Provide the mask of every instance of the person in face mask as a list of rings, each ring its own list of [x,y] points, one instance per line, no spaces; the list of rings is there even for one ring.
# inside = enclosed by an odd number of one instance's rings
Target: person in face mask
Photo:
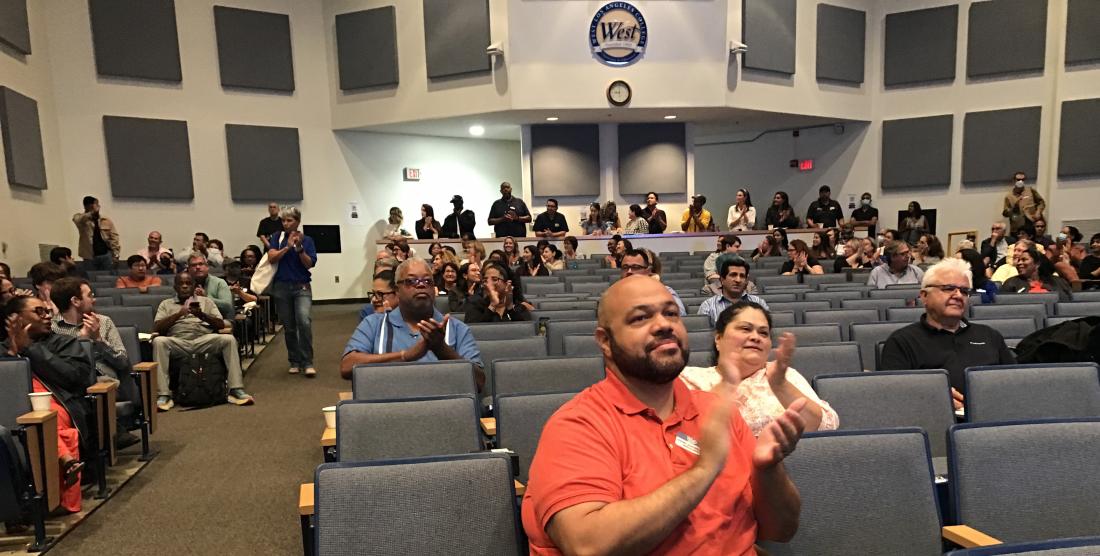
[[[1046,206],[1045,201],[1034,188],[1025,185],[1026,176],[1025,172],[1016,172],[1013,177],[1013,187],[1006,195],[1004,199],[1002,215],[1009,219],[1010,233],[1014,237],[1018,229],[1029,223],[1034,228],[1034,222],[1042,217]]]
[[[871,202],[872,198],[870,192],[864,192],[861,197],[860,206],[853,210],[850,221],[845,224],[849,229],[858,226],[864,226],[868,227],[868,237],[875,237],[878,218],[878,209],[871,206]]]

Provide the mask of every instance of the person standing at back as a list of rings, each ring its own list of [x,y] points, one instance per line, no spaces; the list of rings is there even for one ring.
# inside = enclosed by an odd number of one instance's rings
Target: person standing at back
[[[516,238],[527,236],[526,224],[532,221],[531,214],[523,200],[512,196],[512,185],[506,181],[501,183],[500,188],[501,198],[493,203],[488,218],[488,224],[494,226],[494,231],[496,238],[510,236]]]
[[[647,222],[648,230],[650,234],[659,234],[664,233],[667,228],[667,217],[664,211],[657,208],[659,197],[657,193],[653,192],[649,192],[646,196],[646,206],[643,210],[643,216]]]
[[[834,228],[843,224],[843,214],[842,209],[838,202],[831,199],[831,188],[827,185],[822,185],[819,189],[819,199],[811,203],[806,216],[807,227],[812,227]]]
[[[272,296],[275,300],[277,311],[283,323],[289,363],[289,374],[297,374],[301,369],[309,379],[315,377],[316,371],[313,365],[311,314],[312,301],[311,270],[317,263],[317,253],[313,239],[299,231],[301,213],[296,207],[286,207],[281,214],[284,232],[271,236],[268,257],[270,263],[279,265],[272,284]]]
[[[751,197],[749,193],[746,189],[739,189],[736,193],[736,201],[734,205],[730,207],[727,218],[728,226],[730,231],[740,231],[751,230],[755,228],[756,216],[756,210],[751,201]]]
[[[681,227],[683,232],[705,232],[711,230],[712,218],[710,211],[704,208],[707,198],[703,195],[694,195],[691,199],[691,205],[684,212],[681,219]]]
[[[97,198],[90,196],[85,196],[83,200],[84,212],[75,214],[72,219],[79,233],[78,254],[86,261],[90,262],[94,270],[113,270],[115,262],[120,258],[120,244],[118,232],[112,220],[100,215],[100,205]]]
[[[461,195],[454,195],[450,201],[453,206],[453,212],[446,217],[440,231],[440,238],[462,239],[476,239],[474,232],[474,228],[476,224],[476,217],[473,211],[463,208],[464,201]]]
[[[276,234],[282,230],[282,224],[279,216],[280,210],[279,206],[275,201],[267,203],[268,217],[263,218],[259,223],[256,235],[263,243],[265,249],[271,248],[268,244],[269,238],[274,234]]]
[[[846,224],[849,228],[853,228],[857,226],[867,226],[867,237],[875,237],[879,213],[878,209],[871,206],[872,198],[870,192],[864,192],[861,197],[860,206],[852,211],[850,220]]]
[[[1012,189],[1004,196],[1002,215],[1009,219],[1009,233],[1014,237],[1018,230],[1026,225],[1030,225],[1034,228],[1035,221],[1043,217],[1046,205],[1045,201],[1034,188],[1025,185],[1026,175],[1023,171],[1014,173],[1013,179],[1014,181]]]

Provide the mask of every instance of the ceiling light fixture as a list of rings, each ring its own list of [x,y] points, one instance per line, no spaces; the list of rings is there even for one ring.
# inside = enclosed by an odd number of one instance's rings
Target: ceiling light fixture
[[[553,122],[559,120],[559,117],[555,116],[545,117],[546,122],[547,121]]]
[[[485,132],[485,128],[481,125],[476,125],[476,124],[469,127],[468,131],[471,136],[478,137],[483,136]]]
[[[668,115],[664,116],[665,121],[666,120],[672,120],[677,118],[677,116],[675,115]]]

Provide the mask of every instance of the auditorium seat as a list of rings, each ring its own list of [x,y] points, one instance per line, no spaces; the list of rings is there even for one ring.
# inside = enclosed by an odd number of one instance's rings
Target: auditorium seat
[[[702,281],[694,278],[680,279],[667,280],[662,277],[662,282],[667,286],[680,293],[680,292],[687,293],[699,291],[702,286]]]
[[[847,274],[843,273],[831,273],[833,265],[823,260],[823,266],[827,273],[818,275],[809,274],[802,276],[802,283],[819,289],[822,284],[844,284],[849,283],[849,278]]]
[[[949,434],[951,475],[950,490],[958,522],[974,528],[1003,542],[1021,542],[1100,535],[1100,522],[1096,515],[1096,502],[1100,497],[1100,468],[1094,464],[1100,459],[1100,418],[1075,420],[999,423],[969,423],[952,426]]]
[[[140,399],[135,405],[128,402],[120,402],[117,406],[120,422],[125,422],[128,431],[140,430],[142,442],[142,461],[146,461],[156,455],[149,450],[149,436],[155,432],[158,412],[155,403],[158,392],[158,382],[157,363],[150,361],[142,361],[140,341],[137,328],[132,326],[118,326],[117,330],[124,345],[132,369],[131,374],[139,391]],[[124,414],[130,419],[121,419]]]
[[[866,285],[866,279],[858,283],[853,282],[845,283],[826,283],[817,285],[820,291],[858,291],[865,292],[863,297],[868,297],[868,293],[876,288]]]
[[[1046,322],[1047,327],[1051,327],[1069,321],[1075,320],[1084,317],[1078,316],[1056,316],[1052,317],[1047,317]]]
[[[1033,319],[1024,317],[1025,318],[1003,318],[981,319],[975,318],[969,322],[990,326],[1001,334],[1006,340],[1013,339],[1020,339],[1025,337],[1038,329]]]
[[[797,275],[753,275],[752,278],[758,287],[762,286],[766,292],[769,286],[798,285],[801,283],[800,282]]]
[[[1100,316],[1100,301],[1075,301],[1073,302],[1061,302],[1056,304],[1055,309],[1055,314],[1059,316],[1071,316],[1075,317],[1092,316]]]
[[[606,373],[602,356],[570,357],[541,357],[497,360],[494,365],[493,384],[492,390],[496,396],[553,392],[578,392],[603,379]]]
[[[313,493],[316,525],[316,543],[307,542],[319,556],[347,556],[371,553],[402,554],[480,554],[517,555],[526,553],[518,512],[512,466],[507,456],[489,453],[481,453],[357,463],[324,464],[316,469]]]
[[[484,366],[484,370],[486,377],[486,386],[490,388],[493,383],[493,376],[494,362],[497,360],[522,358],[547,357],[547,348],[546,337],[542,336],[535,337],[515,339],[477,341],[478,346]],[[491,396],[493,392],[483,392],[483,395]]]
[[[921,316],[925,314],[926,310],[922,307],[899,307],[897,308],[888,308],[886,311],[887,320],[891,321],[911,323],[919,321]]]
[[[801,298],[806,292],[816,291],[810,286],[799,284],[769,285],[758,284],[758,289],[765,294],[788,293],[793,293]]]
[[[166,297],[143,294],[123,294],[121,297],[121,305],[125,307],[147,307],[155,315],[157,309],[161,303]]]
[[[469,323],[468,327],[476,341],[510,339],[532,337],[538,334],[537,326],[537,321],[518,321],[514,322],[474,323]]]
[[[598,282],[567,282],[567,286],[570,291],[576,293],[586,293],[591,295],[598,296],[608,289],[609,285],[605,280],[601,280]]]
[[[782,326],[787,327],[796,325],[795,313],[792,311],[769,311],[772,318],[772,326],[776,327],[780,327]]]
[[[29,552],[39,552],[47,546],[46,514],[58,506],[60,491],[60,471],[57,462],[47,459],[48,454],[56,451],[31,449],[40,440],[44,446],[57,445],[57,413],[51,410],[46,412],[33,412],[27,393],[32,391],[32,376],[29,361],[22,358],[0,357],[0,521],[16,523],[29,518],[34,537]]]
[[[999,293],[995,299],[995,304],[999,305],[1020,304],[1043,304],[1046,309],[1046,315],[1050,316],[1055,314],[1055,305],[1059,302],[1058,293],[1026,293],[1022,294],[1010,293]]]
[[[596,311],[593,309],[574,309],[572,310],[537,310],[532,313],[533,320],[537,321],[544,318],[563,321],[570,320],[596,320]]]
[[[568,334],[593,334],[597,325],[597,321],[593,320],[583,320],[571,321],[551,320],[546,323],[547,353],[551,356],[564,355],[564,336]]]
[[[826,344],[816,344],[797,347],[789,365],[795,369],[808,381],[812,381],[815,376],[826,374],[838,374],[862,372],[864,368],[860,356],[859,346],[853,342],[841,342]]]
[[[121,305],[121,296],[125,294],[133,294],[138,291],[134,289],[129,289],[109,287],[93,287],[97,302],[105,298],[110,298],[114,299],[116,305]]]
[[[361,400],[341,401],[337,406],[336,441],[338,462],[368,461],[380,459],[468,453],[484,449],[478,420],[479,410],[476,396],[458,395],[384,400]]]
[[[564,300],[560,301],[555,300],[551,301],[542,301],[537,304],[537,310],[542,311],[571,310],[597,310],[598,301],[594,300],[576,300],[568,301]]]
[[[855,300],[863,298],[863,293],[859,291],[837,290],[832,290],[828,291],[814,291],[803,294],[803,299],[807,301],[812,301],[829,300],[831,308],[838,309],[842,307],[841,302],[844,300]]]
[[[586,334],[566,334],[563,338],[563,348],[565,356],[592,356],[597,355],[602,356],[603,354],[592,333]]]
[[[711,323],[708,315],[701,315],[689,311],[689,314],[681,319],[687,331],[691,332],[704,330],[713,331],[713,327]]]
[[[886,289],[875,289],[867,292],[869,298],[874,299],[908,299],[919,300],[919,289],[911,288],[904,288],[892,289],[888,288]]]
[[[537,283],[532,282],[533,278],[525,277],[522,281],[523,290],[526,295],[536,295],[548,293],[565,293],[565,283],[556,281],[555,282]]]
[[[1072,301],[1076,302],[1089,301],[1100,301],[1100,290],[1094,290],[1090,291],[1078,291],[1072,293]]]
[[[870,323],[853,323],[849,328],[849,336],[852,341],[857,343],[866,369],[873,370],[878,369],[875,353],[876,345],[885,342],[893,332],[910,324],[909,322],[872,322]]]
[[[845,299],[841,301],[841,308],[846,309],[852,309],[875,308],[879,310],[879,320],[887,320],[887,309],[892,308],[904,308],[906,305],[905,300],[897,299]]]
[[[819,301],[778,302],[776,303],[768,302],[769,310],[774,312],[779,311],[789,311],[795,314],[796,320],[799,324],[803,323],[803,317],[806,310],[827,310],[831,308],[831,303],[825,299]]]
[[[528,471],[535,455],[542,429],[550,417],[563,405],[577,394],[572,391],[522,395],[499,395],[495,398],[494,405],[497,416],[497,433],[496,440],[498,447],[510,450],[516,454],[519,464],[516,479],[521,483],[527,484],[528,478]]]
[[[785,327],[775,327],[772,331],[772,337],[774,342],[778,342],[779,337],[784,333],[789,332],[795,335],[797,346],[827,343],[835,343],[843,341],[839,324],[831,323],[826,324],[806,325],[801,325]]]
[[[114,296],[102,297],[95,297],[95,307],[117,306],[118,302]]]
[[[1005,319],[1025,317],[1029,317],[1033,319],[1037,329],[1044,327],[1047,311],[1045,305],[1041,304],[1015,304],[1011,305],[993,304],[971,306],[971,312],[973,320]]]
[[[1100,417],[1100,367],[1095,363],[1063,363],[973,367],[965,369],[966,391],[965,405],[968,422],[979,422],[1042,419],[1062,419],[1086,417]]]
[[[920,430],[915,428],[897,428],[885,430],[852,431],[829,431],[806,433],[784,464],[803,501],[797,534],[787,543],[761,542],[767,553],[778,556],[820,554],[932,555],[941,553],[941,519],[933,485],[927,436]]]
[[[954,424],[955,418],[947,372],[943,370],[915,370],[911,371],[890,371],[816,376],[812,385],[821,398],[829,403],[837,413],[841,430],[853,430],[916,426],[922,428],[929,438],[936,475],[946,474],[946,437],[948,428]]]
[[[790,293],[779,293],[761,294],[758,296],[765,300],[768,304],[784,302],[794,302],[799,301],[802,294],[801,293]]]
[[[468,395],[476,395],[473,363],[463,360],[446,361],[374,364],[370,365],[356,365],[352,371],[352,391],[353,399],[370,401],[377,400],[413,398],[433,396]]]
[[[561,272],[555,272],[555,275],[561,276],[563,280],[566,284],[593,283],[602,283],[606,285],[607,281],[605,276],[594,275],[587,271],[579,271],[585,274],[580,274],[562,275]]]
[[[851,324],[858,323],[875,322],[879,320],[878,309],[834,309],[832,310],[820,310],[806,311],[803,315],[803,323],[808,324],[837,323],[841,326],[842,340],[847,341],[849,338],[849,328]]]
[[[98,313],[110,317],[115,324],[119,326],[133,326],[137,329],[139,333],[152,333],[153,329],[155,310],[151,311],[147,306],[105,306],[97,309]]]

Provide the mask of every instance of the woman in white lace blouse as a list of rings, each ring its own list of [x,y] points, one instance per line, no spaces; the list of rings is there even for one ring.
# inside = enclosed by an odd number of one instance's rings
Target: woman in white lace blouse
[[[723,378],[737,386],[737,398],[742,417],[756,436],[798,398],[807,398],[802,414],[806,424],[806,431],[838,429],[839,420],[836,412],[816,395],[806,380],[794,369],[788,366],[795,349],[795,337],[787,332],[780,337],[775,360],[768,363],[768,356],[771,351],[771,315],[757,303],[742,300],[730,306],[720,314],[716,326],[716,368],[686,367],[679,376],[689,388],[709,391],[722,382]]]

